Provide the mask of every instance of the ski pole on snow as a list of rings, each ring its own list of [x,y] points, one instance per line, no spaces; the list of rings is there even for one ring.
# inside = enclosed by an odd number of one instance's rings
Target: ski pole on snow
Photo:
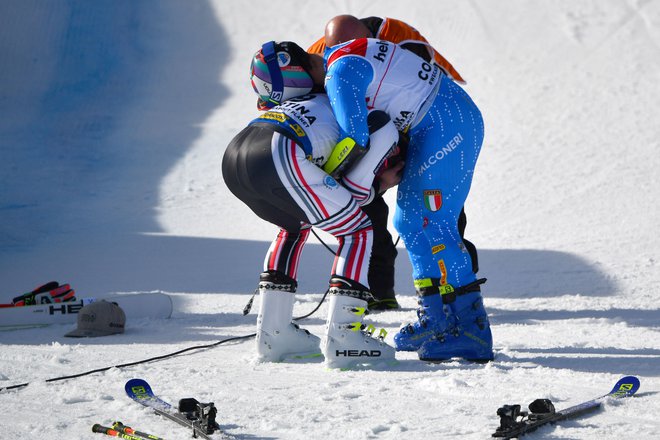
[[[105,434],[109,436],[117,437],[126,440],[144,440],[143,438],[136,436],[122,433],[112,428],[103,426],[99,424],[94,424],[92,428],[92,432]]]
[[[143,439],[154,440],[164,440],[164,439],[155,435],[146,433],[145,432],[137,431],[130,427],[123,424],[119,421],[115,421],[112,426],[113,429],[125,434],[139,437]]]

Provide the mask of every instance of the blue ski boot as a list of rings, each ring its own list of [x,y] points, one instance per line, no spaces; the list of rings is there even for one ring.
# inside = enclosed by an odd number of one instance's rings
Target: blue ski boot
[[[449,325],[446,312],[444,308],[443,299],[440,293],[438,286],[431,286],[427,287],[417,287],[417,291],[419,308],[417,310],[418,321],[410,323],[402,327],[394,337],[395,347],[397,351],[417,351],[425,342],[435,339],[438,334],[442,334],[447,331]]]
[[[446,306],[450,309],[449,321],[456,324],[444,334],[439,337],[424,343],[418,350],[420,360],[437,362],[453,358],[461,358],[474,362],[485,363],[493,360],[492,337],[488,317],[484,307],[479,285],[486,280],[482,279],[456,290],[455,300]]]

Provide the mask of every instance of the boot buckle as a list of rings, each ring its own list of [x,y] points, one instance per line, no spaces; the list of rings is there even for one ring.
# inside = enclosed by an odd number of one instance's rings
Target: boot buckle
[[[363,316],[367,314],[368,314],[368,309],[365,307],[351,307],[350,306],[349,311],[357,316]]]
[[[355,322],[354,322],[347,324],[347,329],[352,331],[356,332],[360,331],[363,327],[363,325],[361,322],[357,321]]]

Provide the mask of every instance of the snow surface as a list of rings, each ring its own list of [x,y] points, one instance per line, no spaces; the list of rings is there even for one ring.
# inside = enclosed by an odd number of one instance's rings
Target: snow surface
[[[50,279],[71,283],[81,297],[119,292],[160,291],[171,293],[176,307],[172,319],[129,322],[126,334],[80,341],[62,337],[72,326],[0,332],[0,387],[29,382],[28,388],[0,393],[0,438],[100,438],[91,432],[91,424],[117,421],[169,438],[188,439],[190,434],[129,401],[122,387],[129,378],[144,377],[167,401],[187,397],[216,402],[222,427],[241,439],[486,439],[498,424],[496,410],[500,405],[550,397],[559,409],[605,393],[623,374],[641,377],[641,398],[612,402],[593,416],[542,429],[529,438],[595,439],[656,438],[660,429],[659,235],[660,159],[660,0],[447,1],[254,1],[4,0],[0,3],[0,300],[5,301]],[[151,363],[50,384],[46,379],[152,357],[253,332],[257,311],[244,318],[240,312],[253,291],[274,227],[260,220],[228,192],[220,176],[221,157],[228,142],[256,113],[247,74],[250,57],[263,41],[290,39],[306,45],[319,36],[328,18],[339,13],[396,17],[415,25],[460,70],[486,119],[486,139],[468,205],[468,236],[480,249],[481,274],[490,280],[483,290],[493,326],[497,361],[485,366],[457,362],[435,365],[418,362],[414,354],[398,353],[399,364],[387,370],[338,372],[325,370],[320,363],[254,364],[252,341],[235,343]],[[310,312],[325,290],[333,256],[312,237],[302,261],[296,316]],[[394,334],[402,322],[413,319],[415,303],[410,266],[402,246],[397,264],[397,291],[404,310],[371,315],[368,319]],[[320,335],[327,309],[326,304],[303,325]]]

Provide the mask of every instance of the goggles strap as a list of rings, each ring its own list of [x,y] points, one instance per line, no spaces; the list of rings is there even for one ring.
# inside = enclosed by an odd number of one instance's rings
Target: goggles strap
[[[272,86],[272,90],[270,93],[270,99],[278,104],[281,103],[283,96],[283,78],[277,59],[277,55],[275,51],[275,43],[273,40],[262,45],[262,53],[270,74]]]

